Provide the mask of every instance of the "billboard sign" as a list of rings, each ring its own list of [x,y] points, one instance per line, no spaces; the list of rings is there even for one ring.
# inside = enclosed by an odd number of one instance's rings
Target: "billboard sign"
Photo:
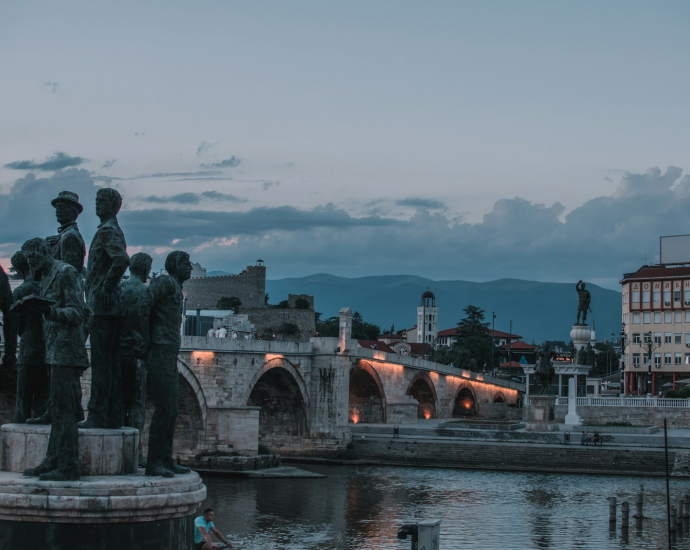
[[[664,236],[660,237],[660,265],[677,264],[685,264],[690,263],[690,235],[677,235],[675,236]]]

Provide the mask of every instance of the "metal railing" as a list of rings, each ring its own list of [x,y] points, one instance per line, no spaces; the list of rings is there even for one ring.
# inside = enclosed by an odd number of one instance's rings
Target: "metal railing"
[[[690,408],[690,399],[653,398],[639,397],[578,397],[576,402],[577,406],[617,407],[660,408],[658,407],[669,408]],[[557,397],[557,405],[568,405],[569,397]]]

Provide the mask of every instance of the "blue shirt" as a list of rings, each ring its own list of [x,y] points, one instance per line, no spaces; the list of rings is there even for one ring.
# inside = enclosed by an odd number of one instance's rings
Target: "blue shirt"
[[[194,525],[195,525],[194,538],[194,543],[199,544],[204,538],[198,527],[202,527],[207,531],[205,532],[210,532],[210,529],[214,527],[213,521],[207,523],[205,519],[202,514],[202,516],[195,518]]]

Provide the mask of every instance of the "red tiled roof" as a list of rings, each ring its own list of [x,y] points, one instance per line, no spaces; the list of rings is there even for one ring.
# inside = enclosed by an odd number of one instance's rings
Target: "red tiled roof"
[[[411,353],[418,354],[426,353],[430,353],[434,350],[429,344],[425,343],[409,343],[411,349]]]
[[[620,282],[621,284],[627,281],[632,280],[663,279],[683,277],[687,277],[690,276],[690,266],[676,267],[644,266],[632,273],[626,273]]]
[[[358,345],[363,348],[375,350],[382,351],[389,353],[395,353],[385,342],[380,341],[376,341],[358,340]]]
[[[379,336],[379,339],[391,339],[404,340],[404,338],[402,335],[392,334],[386,334]]]
[[[528,344],[520,341],[517,341],[499,346],[504,349],[509,349],[536,350],[539,346]]]

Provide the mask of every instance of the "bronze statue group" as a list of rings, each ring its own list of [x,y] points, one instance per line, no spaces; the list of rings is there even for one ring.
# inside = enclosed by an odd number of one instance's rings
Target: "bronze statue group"
[[[172,456],[174,431],[178,410],[178,381],[177,364],[183,303],[182,284],[191,277],[192,266],[188,253],[181,251],[170,252],[165,263],[166,275],[159,275],[146,286],[153,259],[143,252],[128,257],[124,235],[116,219],[123,200],[117,190],[103,187],[96,195],[96,213],[101,222],[90,244],[87,267],[84,274],[86,247],[76,221],[83,210],[77,194],[64,190],[52,201],[60,227],[56,236],[30,239],[12,258],[12,265],[23,282],[14,292],[8,307],[5,295],[9,285],[0,280],[0,304],[5,322],[5,366],[17,365],[17,396],[14,422],[51,425],[48,451],[42,463],[23,473],[47,481],[80,479],[78,429],[116,429],[130,425],[143,433],[145,418],[146,379],[148,374],[150,393],[155,407],[149,431],[148,459],[144,459],[139,447],[140,464],[148,475],[169,477],[189,472],[188,468],[175,463]],[[86,420],[81,403],[81,374],[91,366],[91,391]],[[85,345],[90,337],[90,360]],[[16,334],[21,338],[17,356]],[[130,277],[121,282],[129,267]]]

